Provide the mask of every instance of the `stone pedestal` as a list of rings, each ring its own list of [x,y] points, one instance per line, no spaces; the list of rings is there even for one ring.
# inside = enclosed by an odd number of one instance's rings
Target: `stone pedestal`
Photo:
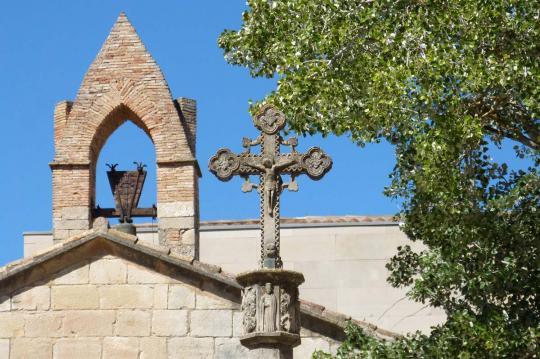
[[[245,346],[249,348],[253,355],[260,352],[273,353],[271,357],[282,358],[292,357],[292,348],[300,344],[300,310],[298,296],[298,286],[305,281],[302,273],[279,269],[261,269],[255,271],[245,272],[237,276],[237,280],[244,288],[242,292],[242,298],[243,326],[244,334],[239,341]]]

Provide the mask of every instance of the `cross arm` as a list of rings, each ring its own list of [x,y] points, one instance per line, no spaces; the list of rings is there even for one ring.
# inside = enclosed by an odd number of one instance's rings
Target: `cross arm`
[[[280,174],[287,174],[293,176],[297,176],[303,174],[307,174],[312,179],[317,180],[322,178],[332,167],[332,161],[331,157],[318,147],[312,147],[304,154],[296,152],[281,155],[277,163],[281,168]]]
[[[264,168],[258,155],[254,155],[249,153],[244,153],[237,155],[227,148],[223,148],[218,150],[214,156],[210,159],[208,167],[211,172],[223,181],[228,181],[235,175],[245,176],[254,175],[259,175]]]

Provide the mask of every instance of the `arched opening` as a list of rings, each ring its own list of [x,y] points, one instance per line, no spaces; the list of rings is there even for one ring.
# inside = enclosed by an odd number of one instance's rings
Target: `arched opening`
[[[102,208],[115,208],[114,199],[107,176],[108,164],[118,164],[116,169],[120,171],[125,170],[131,171],[137,168],[136,162],[141,162],[145,164],[147,173],[145,182],[138,206],[140,208],[150,208],[157,204],[156,195],[157,186],[156,171],[156,152],[148,132],[144,125],[137,116],[125,106],[121,106],[113,111],[97,130],[91,147],[92,171],[91,177],[94,181],[94,204]],[[134,223],[149,222],[150,218],[133,218]],[[110,223],[116,223],[113,218]]]

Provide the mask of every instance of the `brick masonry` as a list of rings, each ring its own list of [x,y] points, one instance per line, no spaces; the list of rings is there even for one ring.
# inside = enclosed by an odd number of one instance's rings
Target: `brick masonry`
[[[53,224],[55,241],[60,241],[89,229],[92,225],[92,209],[95,205],[95,189],[96,165],[99,154],[108,137],[127,120],[131,120],[150,137],[155,147],[157,163],[157,187],[158,223],[164,222],[159,228],[160,243],[181,254],[198,258],[198,183],[199,171],[195,156],[196,104],[194,100],[183,98],[173,100],[170,90],[160,69],[143,44],[125,14],[121,14],[97,56],[86,73],[75,101],[63,101],[57,104],[54,112],[55,156],[51,165],[53,181]]]

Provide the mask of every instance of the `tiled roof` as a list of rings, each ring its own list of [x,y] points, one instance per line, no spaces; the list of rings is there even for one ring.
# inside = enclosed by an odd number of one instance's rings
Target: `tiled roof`
[[[393,223],[397,222],[396,218],[392,215],[370,216],[364,216],[347,215],[343,216],[317,216],[295,217],[281,217],[281,224],[325,224],[348,223]],[[255,225],[259,223],[259,219],[245,219],[243,220],[221,220],[201,221],[201,225],[209,226],[216,225],[224,226],[227,225]]]

